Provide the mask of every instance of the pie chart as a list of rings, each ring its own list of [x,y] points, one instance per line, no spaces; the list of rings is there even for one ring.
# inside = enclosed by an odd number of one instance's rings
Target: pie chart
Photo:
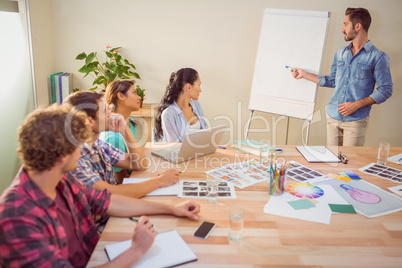
[[[307,183],[293,183],[288,186],[287,189],[288,192],[293,195],[300,198],[305,197],[313,199],[321,197],[324,193],[324,192],[320,187]]]

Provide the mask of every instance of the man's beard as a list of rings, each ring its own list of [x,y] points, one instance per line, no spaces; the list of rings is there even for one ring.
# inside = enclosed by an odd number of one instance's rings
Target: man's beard
[[[357,35],[357,32],[353,30],[352,31],[345,35],[344,37],[345,41],[351,41],[355,39]]]

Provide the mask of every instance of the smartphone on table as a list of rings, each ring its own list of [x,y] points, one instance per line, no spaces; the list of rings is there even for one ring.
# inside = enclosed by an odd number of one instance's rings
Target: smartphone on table
[[[203,221],[200,226],[199,226],[194,234],[194,236],[199,238],[206,239],[215,226],[215,223],[207,222],[208,221]]]

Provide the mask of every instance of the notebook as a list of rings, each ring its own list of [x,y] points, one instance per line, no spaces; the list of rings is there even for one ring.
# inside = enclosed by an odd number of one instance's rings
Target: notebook
[[[296,148],[303,156],[308,162],[313,163],[336,163],[340,162],[340,159],[331,151],[326,147],[324,146],[296,146]]]
[[[182,143],[166,148],[160,150],[152,151],[151,154],[162,158],[174,163],[178,163],[209,154],[213,153],[215,152],[224,132],[226,131],[222,130],[228,126],[226,125],[222,125],[214,127],[208,129],[204,129],[190,133],[187,133]]]
[[[146,254],[131,267],[133,268],[170,267],[198,260],[197,257],[194,253],[177,232],[175,229],[170,231],[164,232],[157,234],[153,244]],[[128,240],[111,244],[105,246],[105,250],[109,260],[113,260],[125,251],[131,247],[132,240]]]

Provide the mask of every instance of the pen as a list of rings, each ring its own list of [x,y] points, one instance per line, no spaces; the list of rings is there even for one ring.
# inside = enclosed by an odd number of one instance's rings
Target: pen
[[[140,218],[136,217],[133,216],[128,218],[131,220],[137,222],[140,220],[138,219]],[[153,227],[154,227],[153,223],[152,226]]]
[[[129,217],[130,220],[137,222],[139,221],[139,218],[137,217]]]
[[[228,149],[227,148],[222,146],[218,146],[218,148],[224,149]]]
[[[298,71],[294,68],[290,66],[286,66],[284,67],[292,70],[292,71],[296,71],[296,72]]]

